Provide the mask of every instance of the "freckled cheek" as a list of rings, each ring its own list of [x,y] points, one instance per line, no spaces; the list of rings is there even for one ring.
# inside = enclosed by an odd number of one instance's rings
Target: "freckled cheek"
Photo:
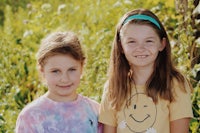
[[[80,75],[74,75],[71,77],[71,81],[72,80],[77,83],[80,83]]]
[[[156,56],[158,56],[156,55],[160,52],[156,50],[149,50],[149,54],[150,53]]]
[[[59,77],[57,76],[49,76],[45,78],[47,79],[46,80],[48,84],[54,84],[58,82],[59,81]]]
[[[133,50],[134,52],[134,49],[133,48],[129,48],[125,47],[127,48],[123,48],[124,54],[131,54]]]
[[[147,49],[153,53],[158,53],[159,51],[160,50],[156,47],[148,47]]]
[[[80,80],[78,80],[75,82],[76,86],[79,86],[80,82]]]
[[[78,73],[74,73],[71,78],[72,78],[73,81],[77,83],[80,83],[81,77],[81,72],[76,72]]]

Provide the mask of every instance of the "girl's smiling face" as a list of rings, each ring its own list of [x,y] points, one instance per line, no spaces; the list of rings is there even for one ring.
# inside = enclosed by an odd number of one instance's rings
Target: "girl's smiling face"
[[[82,67],[81,62],[76,60],[71,56],[67,54],[56,54],[58,55],[51,56],[46,59],[43,69],[41,69],[41,72],[45,80],[48,87],[48,91],[47,96],[48,97],[53,100],[62,102],[65,101],[70,101],[75,100],[77,96],[76,91],[77,88],[80,82],[80,78],[82,73]]]
[[[130,23],[132,24],[127,24],[122,27],[120,34],[122,49],[123,47],[123,52],[132,68],[141,67],[153,67],[153,65],[157,57],[158,53],[164,49],[165,45],[165,39],[160,40],[159,36],[158,35],[152,27],[148,25],[144,25],[134,24]]]

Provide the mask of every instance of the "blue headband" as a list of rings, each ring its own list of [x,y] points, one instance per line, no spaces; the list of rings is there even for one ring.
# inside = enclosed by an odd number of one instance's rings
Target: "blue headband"
[[[138,15],[134,15],[130,16],[124,20],[123,24],[121,25],[123,25],[130,21],[135,19],[142,20],[147,20],[151,22],[156,25],[160,30],[161,28],[158,22],[153,18],[149,16],[145,15],[137,14]]]

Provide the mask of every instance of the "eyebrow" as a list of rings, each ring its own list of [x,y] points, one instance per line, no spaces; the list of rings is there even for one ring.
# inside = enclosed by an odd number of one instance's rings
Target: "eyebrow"
[[[149,37],[143,38],[146,39],[156,39],[156,37],[151,36]],[[134,38],[130,36],[130,37],[125,38],[128,40],[133,39],[136,39]]]
[[[48,70],[58,70],[60,68],[54,67],[53,67]]]

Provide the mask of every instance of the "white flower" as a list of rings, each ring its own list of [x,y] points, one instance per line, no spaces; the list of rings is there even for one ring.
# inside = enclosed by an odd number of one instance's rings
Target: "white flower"
[[[146,132],[147,133],[157,133],[157,131],[153,128],[148,128]]]
[[[63,4],[59,5],[57,13],[60,14],[61,14],[62,11],[66,8],[66,4]]]
[[[41,6],[42,10],[47,11],[45,12],[50,12],[52,8],[52,5],[48,3],[46,3]]]
[[[134,3],[130,0],[125,0],[124,2],[125,4],[129,4],[130,5]]]
[[[24,38],[33,34],[33,31],[32,30],[28,30],[24,32],[23,36]]]

